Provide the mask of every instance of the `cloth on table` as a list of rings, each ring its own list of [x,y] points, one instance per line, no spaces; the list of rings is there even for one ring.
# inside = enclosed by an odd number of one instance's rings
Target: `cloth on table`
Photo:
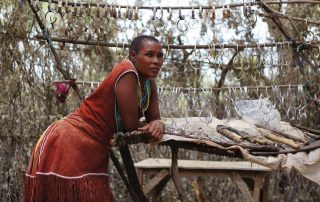
[[[320,148],[316,148],[308,152],[302,152],[283,154],[279,154],[276,156],[254,156],[247,150],[239,146],[224,147],[214,142],[214,140],[223,141],[231,141],[217,132],[217,125],[224,125],[232,127],[240,131],[245,131],[253,136],[262,136],[255,125],[244,120],[221,120],[213,117],[211,123],[205,123],[201,117],[189,117],[187,118],[163,118],[166,124],[167,131],[173,131],[177,134],[165,134],[161,140],[158,143],[172,140],[198,143],[203,143],[209,146],[215,147],[222,150],[235,149],[235,148],[240,150],[244,159],[270,168],[276,170],[285,170],[289,171],[294,168],[305,177],[319,184],[320,184],[320,161]],[[300,139],[307,140],[306,136],[299,129],[291,127],[287,122],[281,122],[280,127],[280,131],[288,133],[293,136]]]

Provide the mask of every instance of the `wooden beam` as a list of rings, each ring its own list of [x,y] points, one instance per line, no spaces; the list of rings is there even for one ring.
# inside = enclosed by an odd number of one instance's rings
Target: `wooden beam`
[[[228,130],[225,125],[217,125],[217,132],[218,132],[228,138],[234,141],[239,143],[242,142],[243,142],[242,137],[232,131]]]
[[[150,194],[152,198],[151,197],[151,202],[160,202],[161,200],[160,198],[161,194],[160,194],[163,189],[170,179],[171,179],[170,174],[169,176],[164,179],[165,180],[160,181],[158,185],[155,188]]]
[[[302,142],[300,143],[304,143],[307,142],[303,139],[299,137],[294,136],[288,133],[283,132],[283,131],[272,129],[269,127],[264,126],[260,124],[255,124],[256,127],[262,128],[266,130],[268,130],[275,134],[282,136],[286,138],[291,139],[295,141]]]
[[[253,155],[260,156],[275,156],[279,154],[286,154],[291,153],[293,154],[298,152],[302,152],[309,151],[315,149],[320,148],[320,140],[316,140],[318,141],[312,142],[308,145],[301,145],[299,150],[293,149],[284,150],[277,152],[249,152]]]
[[[268,202],[269,185],[270,176],[269,172],[264,178],[263,187],[263,195],[262,202]]]
[[[136,197],[134,192],[133,187],[130,186],[128,180],[125,175],[123,171],[123,169],[120,163],[112,150],[110,149],[111,153],[110,151],[110,157],[113,162],[114,165],[118,171],[118,172],[126,187],[129,192],[129,193],[132,197]]]
[[[240,190],[244,196],[247,202],[254,202],[254,201],[246,184],[240,176],[238,172],[232,172],[232,176],[234,180],[238,186]]]
[[[187,202],[187,200],[185,196],[184,197],[183,192],[179,177],[178,164],[178,152],[179,148],[175,146],[171,146],[172,155],[171,172],[171,176],[172,178],[177,191],[181,202]]]
[[[127,144],[120,146],[119,149],[120,153],[123,160],[124,167],[127,173],[127,176],[129,180],[129,184],[134,191],[133,196],[132,196],[134,201],[137,202],[147,202],[148,200],[146,196],[144,194],[141,188],[138,178],[132,159],[129,148]]]
[[[310,132],[314,134],[320,135],[320,130],[313,129],[308,127],[292,123],[290,123],[291,126],[304,130]],[[320,138],[320,136],[317,137]]]
[[[288,32],[283,26],[276,14],[277,12],[275,11],[267,5],[264,1],[261,0],[257,0],[265,11],[270,14],[273,15],[272,20],[282,33],[289,41],[297,41],[293,39]]]
[[[173,90],[174,88],[179,89],[180,92],[192,92],[197,91],[195,92],[212,91],[220,91],[224,90],[237,89],[237,90],[247,88],[245,89],[251,90],[255,90],[253,91],[260,90],[270,90],[274,88],[276,86],[277,88],[284,89],[290,88],[291,89],[296,89],[304,84],[294,84],[284,85],[264,86],[235,86],[223,87],[222,88],[223,84],[221,84],[221,87],[205,88],[186,88],[177,86],[169,87],[158,87],[158,90],[162,91],[165,90]],[[82,80],[78,80],[74,82],[75,84],[84,85],[84,84],[89,86],[92,84],[96,85],[100,85],[102,83],[98,81],[90,81]],[[69,84],[72,82],[69,80],[58,80],[53,82],[54,83],[65,83]],[[318,131],[319,132],[320,134],[320,131]]]
[[[144,9],[145,10],[151,10],[155,9],[157,10],[161,9],[168,10],[173,10],[186,9],[190,10],[191,9],[200,9],[200,7],[203,9],[212,9],[212,6],[215,6],[215,9],[219,9],[224,8],[228,5],[231,8],[244,6],[245,3],[230,3],[228,4],[203,6],[151,6],[140,6],[134,7],[136,6],[131,6],[140,10]],[[80,7],[81,6],[86,8],[93,7],[97,7],[104,8],[108,7],[115,6],[118,8],[124,8],[128,9],[130,6],[126,5],[109,4],[105,3],[89,3],[85,2],[81,3],[77,2],[67,1],[66,2],[62,2],[62,6],[76,6]],[[291,1],[265,1],[266,4],[278,4],[276,5],[283,4],[300,4],[304,3],[315,4],[320,4],[320,2],[319,1],[309,0],[293,0]],[[250,1],[251,5],[259,5],[259,2]],[[51,0],[50,3],[58,4],[58,0]],[[38,0],[41,2],[48,2],[49,4],[49,0]]]
[[[199,178],[198,179],[192,182],[192,187],[194,188],[196,197],[197,198],[197,202],[208,202],[208,200],[204,192],[205,191],[204,186],[200,186],[203,184],[201,183],[205,183],[202,178],[197,177]]]
[[[290,16],[285,15],[281,13],[277,12],[276,16],[280,18],[289,19],[289,20],[302,21],[306,23],[314,24],[316,25],[320,25],[320,22],[307,19],[301,18]],[[273,18],[276,15],[270,14],[265,14],[259,13],[261,14],[257,14],[260,16]]]
[[[285,45],[291,45],[294,43],[291,41],[284,41],[280,42],[271,43],[249,44],[218,44],[196,45],[183,45],[167,44],[163,44],[163,49],[196,49],[209,49],[224,49],[229,48],[237,50],[237,49],[240,50],[246,48],[258,48],[273,47],[277,47]],[[102,41],[90,40],[76,40],[68,38],[51,37],[51,40],[57,42],[75,44],[85,45],[104,46],[108,47],[125,48],[129,48],[131,44],[125,43],[111,43]],[[309,43],[313,45],[319,44],[320,42],[309,42],[295,41],[295,46],[306,43]],[[45,36],[43,35],[37,35],[31,39],[45,40]]]
[[[166,180],[170,179],[170,174],[168,170],[166,169],[162,169],[158,174],[157,172],[157,176],[156,174],[143,188],[143,191],[146,195],[153,191],[154,191],[154,190],[158,184],[159,184],[164,181],[168,181]]]
[[[257,128],[260,133],[264,135],[263,136],[269,139],[270,140],[278,142],[289,146],[293,148],[298,150],[300,147],[300,145],[296,144],[293,140],[277,135],[265,129],[259,128]]]
[[[255,179],[254,177],[254,184],[253,195],[253,199],[254,201],[259,202],[260,190],[261,185],[261,181],[262,177],[260,173],[259,175],[257,172]]]
[[[28,0],[28,2],[32,11],[33,12],[38,23],[42,31],[43,35],[43,39],[45,39],[46,40],[53,55],[55,59],[56,63],[56,67],[61,74],[63,75],[64,79],[68,80],[72,80],[73,79],[69,73],[70,72],[68,72],[62,68],[62,64],[61,60],[52,43],[52,39],[50,35],[49,31],[41,20],[36,10],[31,2],[31,0]],[[71,87],[73,88],[77,95],[80,100],[82,101],[82,97],[78,88],[76,84],[72,83],[71,82]]]

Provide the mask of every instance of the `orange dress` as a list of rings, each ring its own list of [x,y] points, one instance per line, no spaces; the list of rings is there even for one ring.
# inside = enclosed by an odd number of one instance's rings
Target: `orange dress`
[[[93,94],[86,98],[80,106],[78,110],[48,127],[38,141],[34,149],[26,172],[24,192],[25,201],[53,202],[62,201],[72,202],[75,201],[95,201],[103,202],[115,201],[111,192],[108,180],[108,171],[109,153],[110,149],[108,145],[109,141],[112,137],[113,133],[117,132],[115,88],[118,80],[123,75],[129,72],[134,72],[138,77],[138,74],[132,63],[128,60],[124,60],[116,66],[110,74],[99,86]]]

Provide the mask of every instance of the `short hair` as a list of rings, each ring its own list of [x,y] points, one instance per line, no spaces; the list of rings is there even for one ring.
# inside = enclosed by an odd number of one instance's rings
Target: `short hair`
[[[131,55],[131,51],[135,51],[133,52],[138,53],[140,51],[142,42],[145,40],[148,40],[153,41],[159,43],[160,43],[159,40],[152,36],[146,35],[141,35],[137,37],[133,39],[133,40],[130,45],[129,52]]]

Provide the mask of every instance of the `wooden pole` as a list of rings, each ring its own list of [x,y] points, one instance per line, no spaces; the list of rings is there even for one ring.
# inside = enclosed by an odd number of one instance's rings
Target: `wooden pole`
[[[219,44],[197,45],[181,45],[167,44],[163,44],[163,49],[196,49],[209,49],[228,49],[226,48],[238,49],[240,50],[246,48],[258,48],[273,47],[277,47],[285,45],[291,45],[294,43],[291,41],[283,41],[281,42],[270,43],[244,44]],[[130,44],[126,43],[111,43],[102,41],[90,40],[78,40],[66,38],[52,37],[51,36],[51,40],[56,42],[67,43],[76,44],[87,45],[102,46],[111,47],[122,48],[126,48],[130,47]],[[295,46],[306,43],[313,45],[319,44],[320,42],[316,41],[309,42],[295,41]],[[45,40],[45,36],[43,35],[36,35],[33,39],[41,40]]]
[[[224,125],[217,125],[217,130],[219,133],[232,140],[239,143],[243,141],[242,138],[242,137],[235,133],[230,131],[227,129],[226,129]]]
[[[33,5],[32,6],[31,0],[28,0],[30,7],[33,12],[38,23],[42,31],[44,39],[46,40],[52,53],[53,53],[56,63],[56,67],[66,80],[72,80],[72,78],[70,74],[62,68],[62,63],[58,54],[54,48],[52,43],[52,39],[50,35],[49,31],[45,26],[38,15],[36,10]],[[82,97],[78,88],[76,84],[72,83],[70,85],[74,90],[81,101],[82,101]]]
[[[266,127],[258,124],[255,124],[256,127],[259,127],[270,131],[275,134],[277,134],[286,138],[291,139],[295,141],[302,142],[300,143],[304,143],[307,142],[303,139],[292,135],[281,131],[276,130],[269,128]]]
[[[318,130],[307,127],[292,123],[291,124],[290,122],[291,126],[304,130],[315,134],[318,135],[317,138],[320,138],[319,134],[320,136],[320,130]]]
[[[173,10],[186,9],[190,10],[191,9],[198,9],[201,7],[199,6],[164,6],[160,7],[160,6],[140,6],[136,7],[140,10],[143,9],[147,10],[151,10],[156,9],[156,10],[161,9],[169,10],[169,9]],[[108,7],[115,6],[114,4],[98,3],[80,3],[67,1],[62,3],[63,6],[75,6],[92,7],[98,7],[98,6],[102,8]],[[266,4],[301,4],[305,3],[314,4],[320,4],[320,2],[319,1],[305,0],[295,0],[291,1],[265,1]],[[224,8],[228,5],[231,8],[244,6],[245,3],[231,3],[231,4],[215,5],[216,10],[217,9]],[[128,5],[116,5],[117,8],[128,8]],[[212,6],[201,6],[202,9],[212,9]],[[261,3],[252,1],[250,5],[258,5]],[[51,3],[58,4],[58,0],[52,0]],[[38,0],[42,2],[48,2],[49,4],[49,0]]]
[[[130,186],[128,181],[125,175],[124,176],[124,172],[119,172],[119,174],[123,181],[131,196],[136,199],[137,197],[132,187]],[[120,163],[114,153],[115,152],[110,152],[110,157],[113,162],[113,163],[118,171],[123,169]],[[112,151],[111,148],[110,151]]]
[[[300,145],[296,144],[293,140],[279,136],[275,134],[274,134],[268,130],[261,128],[257,128],[260,133],[264,135],[264,137],[265,137],[273,141],[274,141],[287,145],[296,149],[299,149],[300,147]]]
[[[225,87],[205,88],[185,88],[176,86],[174,87],[158,87],[158,90],[171,90],[176,89],[183,92],[206,91],[217,91],[235,89],[243,89],[245,88],[249,90],[266,90],[274,88],[274,87],[282,89],[290,88],[291,89],[295,89],[303,85],[301,84],[291,84],[289,85],[284,85],[264,86],[235,86]],[[81,81],[79,80],[74,82],[75,84],[84,85],[82,84],[89,85],[93,84],[96,85],[100,85],[101,82],[95,81]],[[58,81],[53,82],[56,83],[66,83],[68,84],[72,82],[69,80],[60,80]]]
[[[171,146],[172,155],[171,172],[171,176],[172,178],[178,193],[179,197],[181,201],[182,202],[187,202],[187,200],[183,194],[183,192],[179,178],[178,163],[178,152],[179,148],[175,146]]]
[[[127,144],[120,146],[119,149],[121,156],[123,160],[124,166],[126,170],[128,179],[129,179],[129,184],[134,191],[133,195],[132,195],[135,202],[147,202],[149,201],[145,195],[144,194],[139,182],[132,159],[129,148]]]
[[[320,140],[313,142],[308,145],[304,146],[301,146],[299,150],[293,149],[284,150],[276,152],[263,152],[257,151],[251,152],[252,155],[263,156],[275,156],[279,154],[286,154],[290,153],[293,154],[299,152],[305,152],[319,148],[320,148]]]

